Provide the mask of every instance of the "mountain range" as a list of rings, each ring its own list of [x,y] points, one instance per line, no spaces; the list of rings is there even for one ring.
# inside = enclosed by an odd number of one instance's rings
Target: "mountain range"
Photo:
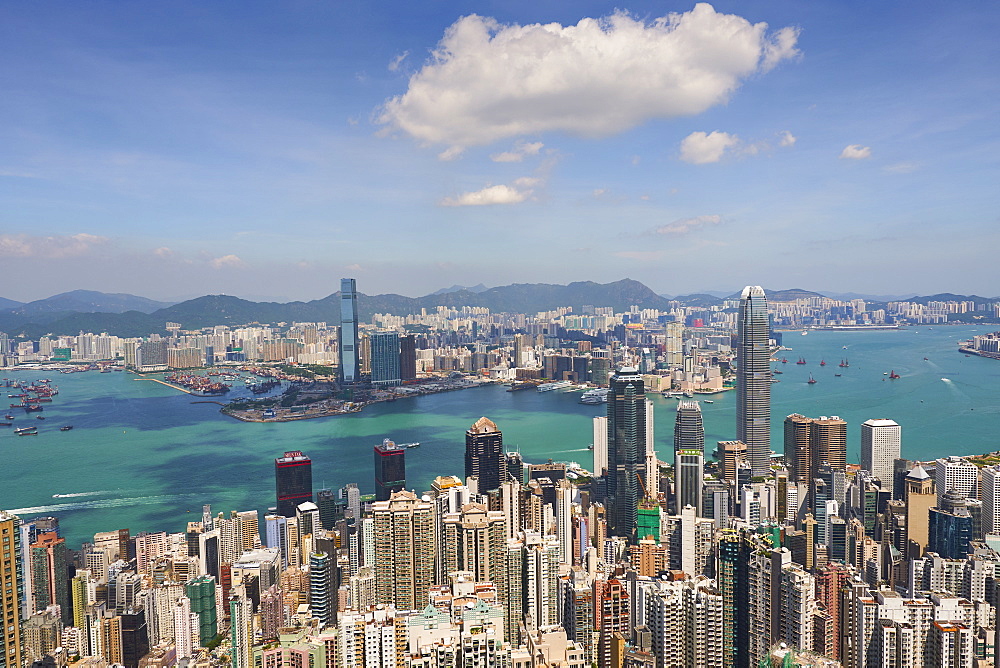
[[[34,339],[47,334],[70,335],[83,331],[104,332],[121,336],[139,336],[165,331],[166,322],[177,322],[186,330],[216,325],[238,325],[247,323],[340,322],[340,294],[335,293],[321,299],[304,302],[257,302],[226,295],[208,295],[173,304],[126,294],[109,294],[92,291],[77,290],[26,303],[0,299],[0,332]],[[708,307],[720,304],[726,299],[739,299],[739,292],[723,297],[705,293],[678,296],[670,300],[637,281],[625,279],[605,284],[586,281],[567,284],[516,284],[491,288],[455,286],[423,297],[413,298],[395,294],[369,295],[358,293],[359,318],[368,322],[375,313],[405,315],[434,310],[438,306],[457,308],[464,306],[484,307],[494,312],[534,313],[569,306],[579,313],[583,306],[609,306],[619,313],[634,305],[643,308],[666,310],[672,301],[695,307]],[[770,301],[783,301],[824,295],[801,289],[765,291]],[[946,293],[910,299],[915,302],[942,301],[975,301],[980,303],[999,300]]]

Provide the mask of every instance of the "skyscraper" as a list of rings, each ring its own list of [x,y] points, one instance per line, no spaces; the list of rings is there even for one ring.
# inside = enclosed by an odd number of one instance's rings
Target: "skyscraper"
[[[412,610],[422,609],[428,602],[428,591],[434,580],[435,550],[434,511],[431,503],[420,500],[412,492],[404,490],[393,494],[389,501],[378,501],[373,504],[375,556],[374,569],[376,576],[376,601],[382,604],[392,604],[401,609]]]
[[[4,668],[17,668],[21,666],[21,634],[20,621],[21,603],[25,596],[22,564],[20,562],[20,519],[0,509],[0,567],[0,623],[0,665]]]
[[[871,419],[861,424],[861,463],[862,469],[870,472],[874,478],[880,481],[883,489],[892,490],[894,467],[894,460],[900,457],[901,445],[901,427],[895,421],[888,419]]]
[[[495,423],[485,417],[481,417],[466,433],[465,468],[465,477],[478,476],[479,480],[478,489],[481,494],[499,488],[501,484],[507,480],[506,461],[503,450],[502,434]]]
[[[388,501],[392,493],[400,491],[405,488],[405,449],[389,439],[384,439],[382,444],[374,446],[374,462],[376,501]]]
[[[355,279],[343,278],[341,282],[341,323],[339,345],[340,367],[340,378],[343,383],[350,384],[358,381],[359,371],[358,321],[356,285]]]
[[[684,507],[691,506],[695,508],[698,516],[702,516],[702,487],[704,476],[704,430],[700,405],[697,401],[680,401],[677,406],[674,434],[675,473],[676,493],[676,513],[679,515]]]
[[[623,367],[611,379],[608,397],[608,465],[607,496],[610,509],[611,529],[614,534],[633,539],[637,525],[637,510],[639,498],[638,474],[644,471],[646,448],[646,400],[643,381],[635,368]]]
[[[737,353],[737,438],[747,445],[749,459],[754,476],[766,476],[770,469],[770,373],[769,323],[765,293],[761,286],[748,286],[742,291],[738,316]]]
[[[371,354],[371,379],[373,384],[379,386],[401,385],[400,349],[400,338],[397,332],[377,332],[370,334]]]
[[[827,465],[835,470],[844,471],[846,467],[846,434],[847,422],[836,416],[828,417],[824,416],[817,419],[805,417],[799,414],[793,414],[786,417],[784,424],[784,455],[794,483],[809,484],[817,477],[819,467]],[[890,472],[893,459],[890,459]]]
[[[275,460],[275,469],[277,513],[286,517],[294,517],[296,508],[301,503],[312,500],[312,487],[311,464],[310,458],[299,451],[286,451],[284,456]]]
[[[407,335],[399,338],[400,352],[400,377],[402,381],[412,380],[416,379],[416,343],[414,335]]]

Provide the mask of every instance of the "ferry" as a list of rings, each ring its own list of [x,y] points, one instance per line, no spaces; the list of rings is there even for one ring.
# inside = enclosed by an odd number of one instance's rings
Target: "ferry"
[[[583,404],[592,405],[604,404],[608,402],[608,397],[609,389],[605,388],[587,390],[581,397],[579,403]]]
[[[562,381],[558,381],[547,383],[542,384],[537,387],[537,392],[546,392],[564,388],[571,386],[573,383],[567,380]]]

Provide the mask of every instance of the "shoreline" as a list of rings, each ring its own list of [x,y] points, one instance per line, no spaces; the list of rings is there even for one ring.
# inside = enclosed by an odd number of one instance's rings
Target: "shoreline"
[[[282,423],[360,413],[365,407],[376,404],[389,403],[399,400],[449,392],[485,387],[499,384],[495,381],[490,380],[454,387],[446,387],[425,391],[409,393],[371,400],[356,404],[348,402],[349,408],[343,404],[334,408],[328,406],[325,410],[310,412],[306,411],[294,414],[288,413],[265,418],[262,414],[266,409],[233,409],[227,410],[225,405],[218,411],[224,415],[242,422],[255,423]],[[289,408],[279,409],[289,411]]]

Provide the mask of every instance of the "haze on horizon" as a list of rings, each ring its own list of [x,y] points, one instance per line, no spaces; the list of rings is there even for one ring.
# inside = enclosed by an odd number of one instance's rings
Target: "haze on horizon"
[[[705,4],[637,1],[628,3],[381,3],[208,5],[187,1],[166,5],[95,3],[5,4],[0,10],[0,262],[5,271],[0,296],[25,302],[81,287],[170,300],[210,293],[309,300],[335,292],[340,276],[354,276],[365,294],[424,295],[450,285],[639,280],[659,293],[681,294],[748,284],[874,294],[995,293],[1000,227],[1000,44],[1000,7],[914,3],[902,6],[752,1]]]

